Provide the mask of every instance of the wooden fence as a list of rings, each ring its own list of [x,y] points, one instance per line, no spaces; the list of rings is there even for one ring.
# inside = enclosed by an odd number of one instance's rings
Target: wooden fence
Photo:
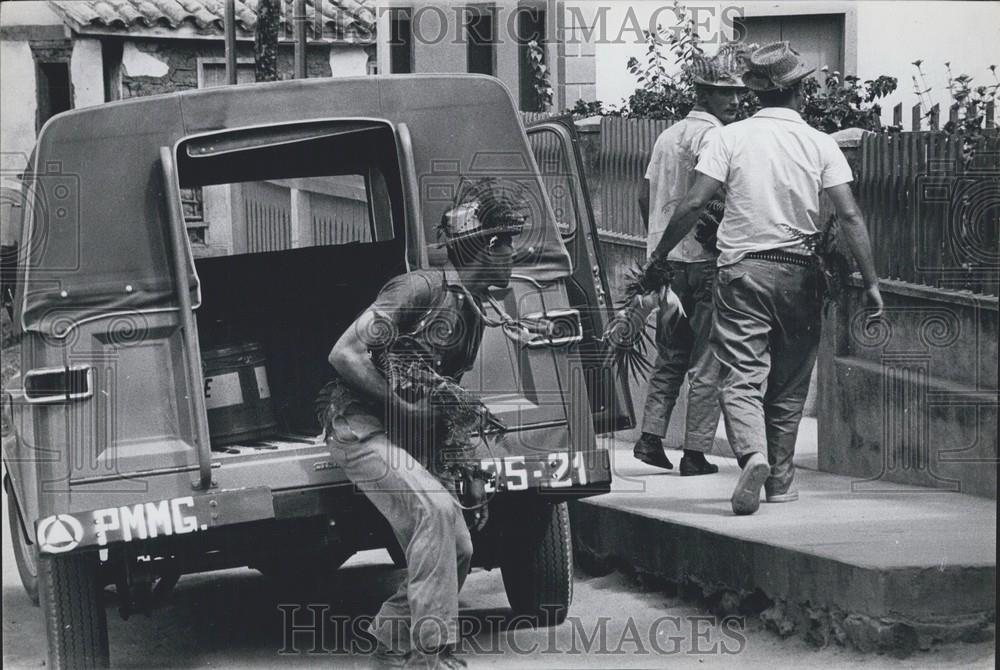
[[[615,117],[602,117],[599,125],[578,126],[578,135],[583,151],[587,178],[594,212],[607,265],[608,278],[613,295],[619,296],[625,284],[627,271],[646,260],[646,232],[641,217],[638,204],[639,191],[655,141],[659,134],[671,125],[670,121],[630,119]],[[544,164],[552,163],[558,148],[533,140],[532,145],[544,175],[546,171]],[[542,121],[550,115],[539,113],[523,113],[524,124]]]
[[[985,111],[987,138],[980,143],[970,163],[963,158],[961,139],[941,132],[906,132],[871,134],[864,141],[856,175],[858,197],[872,236],[877,267],[881,277],[952,289],[963,289],[990,295],[998,295],[998,220],[1000,216],[1000,140],[994,128],[992,104]],[[615,265],[630,266],[645,259],[645,232],[637,205],[638,193],[657,136],[671,124],[666,121],[603,117],[599,125],[579,128],[588,168],[588,179],[602,242]],[[938,115],[934,109],[927,115],[933,128],[938,126]],[[545,115],[526,115],[525,123],[543,119]],[[620,268],[609,268],[613,285]],[[912,121],[919,127],[921,117],[918,107]],[[895,107],[894,114],[901,117],[901,106]],[[950,116],[956,118],[957,110],[952,108]]]
[[[928,124],[927,130],[936,131],[941,129],[941,109],[939,104],[935,104],[925,112],[921,104],[917,103],[910,110],[910,130],[915,132],[924,130],[922,121],[926,120]],[[957,123],[963,114],[968,118],[976,118],[979,112],[977,104],[973,102],[962,107],[956,104],[949,107],[948,120],[953,123]],[[983,126],[987,129],[995,128],[995,102],[988,102],[983,109]],[[904,129],[903,107],[902,103],[897,103],[893,108],[893,121],[892,126],[900,130]]]
[[[970,162],[963,157],[961,138],[928,131],[869,135],[863,141],[858,169],[858,200],[864,212],[872,238],[879,277],[997,296],[1000,277],[1000,240],[997,233],[1000,220],[1000,137],[994,134],[979,143]]]

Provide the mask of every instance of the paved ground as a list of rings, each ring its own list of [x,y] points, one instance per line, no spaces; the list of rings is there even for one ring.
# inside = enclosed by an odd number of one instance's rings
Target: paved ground
[[[557,628],[545,630],[509,630],[510,618],[499,572],[475,571],[462,594],[464,625],[477,632],[465,646],[470,668],[655,668],[729,668],[844,668],[865,664],[865,668],[994,668],[993,643],[947,645],[905,660],[860,654],[837,647],[817,650],[797,639],[781,640],[754,618],[718,620],[684,602],[655,591],[646,591],[617,573],[602,577],[577,576],[571,620]],[[150,617],[138,616],[123,622],[116,612],[110,591],[109,622],[115,668],[269,668],[279,666],[365,668],[364,656],[343,654],[350,646],[332,623],[324,629],[324,639],[307,632],[288,645],[284,631],[290,615],[300,624],[311,619],[306,607],[310,603],[328,615],[352,617],[373,613],[382,599],[393,590],[402,573],[392,568],[385,552],[367,552],[352,559],[330,583],[320,586],[304,601],[277,590],[253,570],[241,569],[183,578],[169,603]],[[39,609],[32,607],[21,589],[12,557],[9,530],[3,522],[3,668],[38,668],[44,666],[44,634]],[[279,604],[289,606],[282,615]]]
[[[680,478],[676,470],[668,472],[640,463],[631,456],[631,444],[622,440],[610,441],[614,476],[612,494],[589,499],[587,504],[626,509],[648,517],[674,522],[730,536],[813,553],[835,560],[874,566],[962,565],[988,566],[996,564],[996,502],[989,499],[932,490],[914,492],[906,487],[882,481],[877,492],[851,478],[820,472],[815,469],[815,419],[811,436],[807,425],[796,453],[796,482],[801,494],[799,502],[783,505],[763,505],[755,516],[737,518],[732,514],[729,499],[739,470],[733,458],[712,457],[721,468],[717,476]],[[682,452],[667,450],[676,466]]]
[[[503,630],[509,619],[499,573],[475,572],[463,593],[463,616],[467,625],[486,628],[465,646],[470,668],[654,668],[729,668],[846,668],[863,663],[866,668],[993,668],[992,644],[952,645],[908,660],[862,655],[835,647],[816,651],[797,640],[782,641],[755,621],[730,620],[722,627],[710,617],[684,603],[655,592],[641,592],[619,575],[577,579],[572,621],[550,630]],[[109,608],[114,667],[127,668],[268,668],[277,666],[365,668],[364,656],[342,654],[345,646],[331,625],[312,655],[313,633],[296,638],[297,653],[279,653],[284,645],[282,616],[277,607],[285,598],[275,594],[258,574],[245,569],[183,578],[168,606],[148,619],[140,616],[124,622]],[[400,577],[383,553],[369,552],[342,569],[338,580],[317,592],[313,604],[347,616],[371,613]],[[42,624],[38,612],[19,591],[5,544],[3,591],[4,668],[38,668],[44,665]],[[310,616],[300,601],[300,616]]]

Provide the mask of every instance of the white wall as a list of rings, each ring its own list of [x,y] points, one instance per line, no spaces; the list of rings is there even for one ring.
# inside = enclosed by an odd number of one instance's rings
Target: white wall
[[[73,90],[73,108],[80,108],[104,103],[103,59],[100,40],[92,38],[78,38],[74,41],[70,64],[70,78]]]
[[[26,157],[34,146],[37,103],[34,59],[27,41],[10,41],[2,40],[0,44],[0,81],[2,85],[0,92],[0,152],[22,154]],[[5,161],[4,170],[8,169]]]
[[[596,52],[596,76],[597,98],[608,104],[619,104],[635,90],[638,84],[635,78],[628,72],[626,64],[630,57],[635,57],[645,64],[646,46],[641,30],[655,29],[657,24],[667,27],[675,24],[670,2],[651,0],[632,0],[628,2],[611,2],[606,4],[607,10],[604,14],[603,29],[599,19]],[[701,20],[707,22],[707,28],[699,31],[704,39],[717,39],[723,23],[721,13],[730,3],[708,2],[701,0],[687,0],[688,8],[698,5]],[[713,48],[706,45],[706,51],[713,52]]]
[[[741,7],[745,16],[811,13],[845,13],[845,70],[866,79],[885,74],[899,79],[898,91],[883,104],[883,119],[890,122],[892,105],[903,101],[908,128],[909,108],[916,101],[911,78],[915,71],[911,61],[922,59],[928,85],[934,88],[931,95],[944,109],[948,103],[944,62],[949,60],[956,75],[963,72],[975,78],[974,85],[991,81],[988,65],[995,63],[1000,67],[1000,2],[933,1],[900,3],[889,0],[867,0],[860,2],[705,2],[701,0],[687,0],[688,7],[701,7],[708,27],[700,32],[703,36],[714,39],[719,35],[724,23],[721,16],[727,7]],[[645,45],[636,34],[634,16],[640,28],[648,29],[651,17],[660,8],[669,7],[669,3],[649,0],[633,0],[629,2],[611,3],[606,16],[606,36],[597,44],[597,97],[607,103],[619,103],[635,90],[637,83],[624,66],[629,57],[645,58]],[[673,13],[660,11],[661,24],[669,24]]]
[[[46,0],[19,0],[15,2],[0,2],[0,23],[4,26],[43,25],[62,25],[62,21],[50,6]]]
[[[368,55],[364,49],[357,47],[341,47],[335,46],[331,48],[329,58],[332,77],[362,76],[367,74]]]
[[[0,243],[7,245],[16,239],[12,224],[12,218],[20,219],[11,207],[21,200],[17,195],[22,188],[18,176],[27,168],[27,160],[34,145],[36,105],[34,60],[27,42],[19,41],[0,41],[0,80],[2,87],[0,94]]]
[[[991,63],[1000,66],[1000,2],[927,2],[909,3],[903,8],[898,2],[874,1],[858,3],[858,75],[865,79],[887,74],[898,78],[898,88],[888,104],[883,104],[883,120],[891,122],[891,107],[901,101],[904,107],[904,128],[909,129],[910,107],[917,102],[911,77],[917,72],[912,62],[921,58],[927,84],[934,89],[928,94],[932,102],[940,104],[942,109],[942,124],[946,119],[950,98],[947,89],[946,61],[950,61],[954,75],[964,73],[973,77],[973,86],[994,81],[988,67]]]

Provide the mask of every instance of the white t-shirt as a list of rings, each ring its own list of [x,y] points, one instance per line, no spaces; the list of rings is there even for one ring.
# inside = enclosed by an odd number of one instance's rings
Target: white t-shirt
[[[705,135],[711,130],[722,126],[721,122],[711,114],[701,111],[692,111],[682,120],[677,122],[660,134],[655,143],[645,177],[650,183],[649,224],[647,242],[647,257],[651,257],[653,251],[659,242],[674,211],[688,191],[696,176],[694,169],[703,145]],[[669,260],[688,262],[713,260],[715,255],[707,250],[694,238],[696,227],[667,255]]]
[[[763,108],[750,118],[713,131],[707,135],[696,170],[723,183],[727,192],[725,214],[718,231],[719,266],[738,262],[748,252],[794,247],[801,244],[803,237],[819,232],[820,193],[825,189],[852,181],[851,167],[833,138],[807,125],[796,111],[786,108]]]

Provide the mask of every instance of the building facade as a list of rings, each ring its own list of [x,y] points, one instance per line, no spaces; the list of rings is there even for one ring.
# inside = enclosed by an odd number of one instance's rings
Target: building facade
[[[444,73],[469,72],[495,76],[506,84],[521,111],[549,111],[573,106],[577,100],[594,101],[596,94],[596,42],[585,26],[598,9],[596,3],[585,1],[530,0],[485,2],[412,2],[408,0],[382,0],[378,6],[378,68],[381,73]],[[551,89],[550,96],[539,95],[538,87]],[[541,72],[536,65],[545,66]]]
[[[1000,43],[1000,7],[999,3],[934,1],[902,3],[882,0],[849,1],[829,0],[774,2],[743,1],[730,3],[713,1],[689,0],[684,3],[698,25],[706,50],[711,52],[720,40],[741,39],[756,43],[787,40],[812,64],[866,80],[885,75],[898,78],[898,90],[882,103],[884,123],[892,122],[892,106],[902,103],[906,119],[912,106],[920,101],[911,78],[918,74],[913,62],[920,60],[925,76],[918,86],[932,89],[923,102],[938,103],[944,110],[951,102],[948,92],[948,65],[955,76],[964,73],[973,77],[973,86],[996,82],[989,65],[999,64],[996,45]],[[624,66],[629,57],[644,58],[646,46],[640,31],[662,26],[668,28],[676,23],[671,3],[640,0],[626,3],[601,3],[590,29],[597,37],[597,97],[608,103],[618,103],[633,92],[638,84]]]
[[[38,132],[47,120],[59,112],[132,97],[221,85],[226,82],[222,3],[202,0],[179,3],[168,0],[126,0],[115,3],[85,0],[53,0],[49,2],[0,2],[0,77],[3,89],[0,98],[0,163],[3,196],[0,200],[0,227],[5,248],[13,244],[13,224],[20,219],[20,180]],[[344,0],[316,2],[307,0],[307,75],[313,77],[366,75],[374,70],[375,42],[374,1]],[[235,2],[239,83],[254,81],[253,48],[257,1]],[[284,0],[279,32],[279,73],[282,78],[293,77],[293,0]],[[191,192],[185,202],[193,241],[204,241],[212,202],[205,203],[203,194]]]

